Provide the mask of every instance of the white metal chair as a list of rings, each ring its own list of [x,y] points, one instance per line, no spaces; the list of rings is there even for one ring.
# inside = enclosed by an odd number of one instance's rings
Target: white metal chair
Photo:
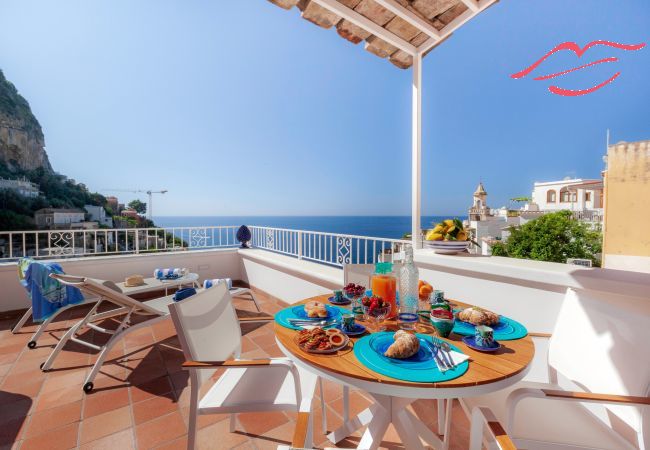
[[[472,428],[470,449],[477,450],[482,446],[484,424],[491,430],[488,442],[494,447],[497,434],[497,448],[508,448],[508,439],[501,431],[505,430],[514,444],[527,449],[646,449],[650,438],[650,333],[650,299],[568,289],[553,333],[550,339],[548,357],[549,383],[522,381],[512,388],[487,395],[463,400],[467,408],[472,410]],[[500,429],[499,423],[504,423],[505,427]]]
[[[232,287],[229,291],[231,297],[245,298],[244,296],[249,297],[251,301],[253,301],[258,312],[261,312],[261,309],[256,297],[252,289],[244,287]]]
[[[168,304],[173,303],[172,295],[143,302],[137,301],[123,294],[113,282],[96,280],[84,277],[58,275],[50,275],[64,284],[76,287],[86,294],[99,299],[86,315],[66,332],[48,358],[41,366],[42,371],[50,370],[57,356],[69,340],[92,349],[98,350],[99,354],[92,369],[86,378],[83,387],[84,392],[91,392],[94,386],[93,382],[109,352],[114,345],[130,333],[139,329],[169,318]],[[86,327],[99,332],[112,335],[104,345],[97,345],[77,337],[77,333]],[[94,323],[99,321],[118,316],[123,316],[116,329],[106,329]],[[99,306],[104,302],[112,304],[117,307],[103,312],[98,312]],[[131,321],[134,315],[148,318],[132,326]]]
[[[235,431],[235,413],[287,410],[307,414],[308,443],[312,441],[313,421],[311,417],[312,399],[318,377],[297,367],[289,359],[277,358],[246,360],[239,359],[241,351],[241,328],[226,285],[222,283],[179,302],[170,304],[169,309],[184,353],[187,360],[182,366],[190,371],[190,416],[188,438],[188,449],[194,449],[198,414],[231,413],[230,430]],[[218,368],[227,368],[206,394],[199,398],[199,390]],[[247,322],[273,319],[248,318]],[[321,403],[324,407],[323,393],[321,384]]]

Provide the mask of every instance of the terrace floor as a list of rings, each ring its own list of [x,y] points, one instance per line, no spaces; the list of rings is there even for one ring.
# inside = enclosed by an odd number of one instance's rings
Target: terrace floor
[[[44,374],[39,368],[65,329],[86,312],[82,306],[62,314],[40,340],[37,348],[29,350],[26,346],[34,327],[26,327],[17,336],[10,333],[16,318],[0,318],[0,449],[113,449],[186,448],[189,401],[188,375],[181,368],[183,357],[171,320],[141,330],[129,336],[117,346],[95,381],[95,390],[90,394],[84,394],[81,388],[85,376],[94,361],[94,352],[75,344],[69,345],[59,356],[52,371]],[[290,445],[296,417],[294,413],[240,413],[237,418],[237,432],[229,433],[228,415],[199,416],[198,447],[202,449],[274,449],[280,444]],[[282,356],[275,344],[272,323],[243,326],[243,358],[258,358]],[[325,393],[329,430],[341,425],[342,391],[340,386],[325,381]],[[460,406],[456,401],[453,412],[451,450],[468,448],[469,424]],[[437,417],[435,401],[417,400],[412,408],[423,421],[435,430]],[[315,401],[315,442],[318,447],[332,447],[322,431],[320,402]],[[272,314],[287,305],[263,293],[256,291],[264,312]],[[371,404],[361,392],[353,391],[350,398],[351,414],[356,414]],[[381,448],[392,449],[403,448],[394,429],[389,428]],[[253,315],[254,307],[250,301],[234,299],[235,305],[241,315]],[[338,445],[349,448],[356,447],[362,434],[358,433]]]

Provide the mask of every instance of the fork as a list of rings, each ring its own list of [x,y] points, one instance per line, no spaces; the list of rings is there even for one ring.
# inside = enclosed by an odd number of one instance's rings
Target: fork
[[[435,347],[442,356],[440,359],[442,360],[445,366],[449,369],[454,369],[454,364],[450,360],[448,356],[445,351],[447,346],[445,342],[440,339],[436,337],[432,337],[434,347]]]

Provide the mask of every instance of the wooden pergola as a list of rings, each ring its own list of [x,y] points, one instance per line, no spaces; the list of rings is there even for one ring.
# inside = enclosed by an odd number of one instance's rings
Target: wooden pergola
[[[334,27],[339,35],[352,43],[357,44],[363,41],[365,49],[379,57],[388,59],[394,65],[402,69],[413,68],[412,85],[412,240],[414,248],[421,248],[421,227],[420,223],[421,205],[421,146],[422,58],[464,24],[499,0],[268,0],[285,9],[298,8],[303,18],[323,28],[328,29]]]

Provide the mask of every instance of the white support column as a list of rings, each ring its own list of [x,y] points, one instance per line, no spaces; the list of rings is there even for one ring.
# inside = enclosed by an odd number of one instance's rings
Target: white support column
[[[414,249],[421,248],[421,153],[422,124],[421,121],[422,110],[421,106],[422,100],[422,94],[421,90],[422,82],[422,55],[419,51],[413,58],[413,62],[412,69],[413,73],[412,86],[412,214],[412,244]]]

